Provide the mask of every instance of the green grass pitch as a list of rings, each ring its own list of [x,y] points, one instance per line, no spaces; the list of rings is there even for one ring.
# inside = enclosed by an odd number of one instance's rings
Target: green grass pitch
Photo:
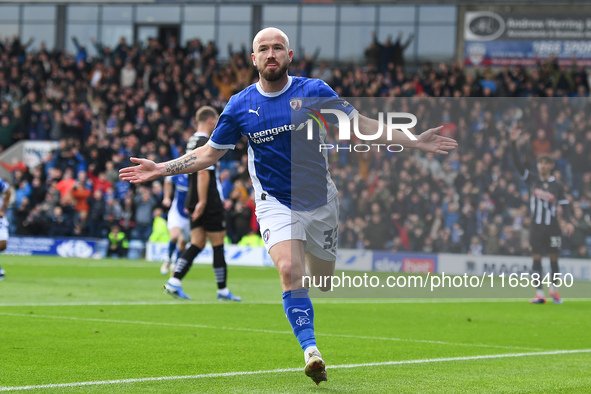
[[[7,273],[6,280],[0,283],[0,391],[47,393],[149,393],[256,392],[280,393],[398,392],[449,393],[467,392],[589,392],[591,385],[591,301],[567,298],[563,305],[529,305],[525,299],[348,299],[314,298],[317,341],[328,367],[328,382],[317,386],[303,374],[303,355],[283,312],[278,274],[274,268],[229,267],[229,284],[232,291],[244,298],[242,303],[216,302],[214,277],[211,266],[196,265],[185,279],[183,288],[194,300],[182,302],[162,293],[165,278],[159,274],[159,264],[138,260],[92,260],[40,257],[1,256],[0,262]]]

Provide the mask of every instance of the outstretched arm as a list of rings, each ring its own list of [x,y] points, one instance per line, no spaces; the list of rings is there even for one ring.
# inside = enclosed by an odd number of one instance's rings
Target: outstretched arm
[[[526,175],[526,167],[522,161],[519,155],[519,151],[517,145],[517,141],[521,134],[521,130],[516,127],[517,126],[512,126],[509,134],[511,142],[512,158],[515,166],[519,172],[524,179]]]
[[[395,129],[392,132],[392,138],[388,140],[385,139],[387,126],[383,124],[383,129],[382,137],[376,142],[390,144],[399,144],[406,148],[416,148],[427,152],[431,152],[439,154],[448,154],[447,151],[455,149],[458,145],[456,141],[450,138],[441,136],[435,133],[441,130],[443,126],[430,129],[422,133],[418,136],[412,136],[416,139],[411,139],[406,133]],[[359,124],[359,131],[364,134],[375,134],[380,125],[378,121],[359,114],[358,116]],[[352,122],[351,127],[354,127]]]
[[[140,183],[153,180],[163,176],[181,174],[189,174],[206,168],[216,163],[227,151],[227,149],[218,150],[207,144],[187,153],[180,158],[162,163],[156,163],[150,160],[138,158],[130,158],[131,162],[138,164],[137,166],[122,168],[119,172],[121,180],[133,183]]]
[[[72,36],[71,38],[77,50],[80,51],[81,49],[79,42],[76,36]]]
[[[407,48],[410,45],[414,38],[414,33],[411,33],[408,38],[407,40],[403,45],[402,43],[402,48],[403,50]]]

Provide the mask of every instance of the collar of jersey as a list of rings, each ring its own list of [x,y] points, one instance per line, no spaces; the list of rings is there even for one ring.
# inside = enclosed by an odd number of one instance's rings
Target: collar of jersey
[[[547,179],[545,179],[540,176],[540,178],[539,176],[540,181],[547,182],[551,182],[555,181],[555,177],[552,175]]]
[[[256,83],[256,87],[259,93],[264,96],[267,97],[276,97],[284,93],[291,85],[292,81],[292,77],[288,75],[288,81],[282,90],[277,92],[269,93],[265,92],[262,88],[260,84],[260,81]]]
[[[210,136],[207,134],[203,132],[195,132],[195,136],[200,137],[205,137],[209,138]]]

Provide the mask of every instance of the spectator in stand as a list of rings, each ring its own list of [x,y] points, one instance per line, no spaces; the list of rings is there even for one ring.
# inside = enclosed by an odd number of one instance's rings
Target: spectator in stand
[[[13,141],[13,135],[15,130],[18,126],[16,123],[12,122],[9,116],[6,114],[1,117],[0,122],[0,150],[4,150],[12,145]]]
[[[154,209],[153,213],[154,221],[153,219],[152,230],[149,239],[150,242],[161,243],[169,243],[170,239],[169,232],[167,226],[167,222],[164,216],[164,211],[159,207]]]
[[[260,235],[257,231],[252,231],[248,234],[243,236],[237,244],[240,246],[255,247],[259,247],[264,246],[264,243]]]
[[[478,236],[472,236],[471,239],[469,247],[467,253],[470,255],[478,255],[478,256],[483,254],[483,246]]]
[[[105,212],[103,218],[107,228],[111,228],[108,224],[116,223],[120,223],[118,222],[123,219],[123,209],[119,199],[114,196],[105,198]],[[102,194],[99,190],[98,192],[102,197]]]
[[[153,221],[152,216],[152,212],[157,204],[157,200],[152,196],[149,188],[141,185],[133,200],[135,208],[134,212],[135,226],[131,231],[131,238],[147,242],[152,231],[152,225]]]
[[[53,214],[49,218],[50,225],[48,234],[51,236],[58,237],[71,236],[73,233],[73,222],[70,214],[65,212],[61,205],[56,205],[53,210]]]
[[[402,39],[404,33],[403,31],[399,31],[397,39],[393,47],[392,56],[392,60],[394,67],[399,67],[404,68],[405,65],[404,52],[410,45],[414,37],[414,33],[411,33],[405,42],[403,44]]]
[[[536,136],[532,142],[534,155],[537,157],[544,154],[549,154],[551,150],[551,143],[547,136],[547,132],[543,129],[537,129]]]
[[[115,163],[111,160],[110,160],[105,163],[105,179],[111,186],[116,184],[118,181],[118,169],[115,168]]]
[[[92,181],[93,187],[93,191],[99,190],[105,193],[108,189],[113,187],[113,185],[107,180],[105,172],[100,172],[97,177],[91,172],[93,171],[89,171],[88,174],[89,179]]]
[[[120,74],[121,88],[130,88],[134,86],[136,82],[137,76],[137,72],[132,63],[130,59],[126,61],[124,69],[123,67]]]
[[[365,244],[366,249],[382,250],[386,248],[386,242],[392,238],[390,225],[382,214],[383,210],[378,203],[373,203],[371,206],[371,214],[364,232]]]
[[[91,195],[90,182],[87,182],[86,171],[80,171],[76,180],[73,188],[71,192],[74,202],[75,206],[74,208],[77,214],[84,212],[88,215],[89,208],[88,199]]]
[[[228,235],[233,243],[238,243],[241,239],[252,231],[250,224],[252,213],[250,209],[240,200],[234,200],[229,211],[229,216],[232,223],[232,232]]]
[[[570,156],[570,161],[572,164],[573,182],[572,186],[574,190],[580,189],[582,182],[583,178],[583,174],[591,170],[591,166],[588,154],[589,154],[589,151],[585,149],[585,146],[583,142],[577,142],[574,146],[574,152]]]
[[[499,241],[499,232],[498,227],[493,223],[491,223],[486,226],[486,229],[483,235],[484,241],[483,254],[491,255],[500,254]]]
[[[365,247],[364,229],[370,220],[371,203],[377,202],[385,208],[391,230],[397,225],[389,221],[393,214],[397,222],[401,248],[410,247],[415,227],[406,229],[411,190],[424,195],[424,182],[430,185],[431,194],[440,195],[425,205],[425,226],[421,239],[422,247],[429,247],[427,238],[433,238],[433,250],[444,251],[449,248],[439,240],[446,237],[435,212],[453,202],[463,207],[467,197],[472,207],[480,207],[487,191],[494,202],[494,210],[488,210],[488,224],[463,212],[458,226],[464,233],[463,249],[467,250],[474,226],[484,239],[484,253],[508,253],[507,248],[496,252],[485,237],[493,224],[502,244],[513,242],[512,252],[522,253],[527,220],[522,207],[529,207],[529,197],[507,160],[508,154],[506,126],[516,121],[535,133],[523,137],[525,160],[533,163],[536,131],[543,129],[546,137],[535,142],[555,158],[556,167],[572,194],[573,203],[579,202],[587,216],[591,197],[591,177],[588,157],[591,135],[585,104],[589,89],[585,68],[575,62],[566,68],[558,65],[556,59],[543,59],[533,67],[506,67],[499,71],[489,67],[474,70],[464,69],[459,64],[426,64],[415,72],[403,69],[393,58],[379,59],[380,47],[374,42],[367,53],[366,68],[335,63],[333,71],[315,65],[319,52],[302,56],[290,65],[290,75],[315,75],[321,69],[332,78],[332,88],[343,96],[430,96],[435,101],[438,97],[459,96],[454,105],[396,100],[420,119],[442,119],[446,128],[464,142],[456,153],[438,159],[435,168],[404,152],[394,155],[364,155],[329,152],[329,164],[342,193],[341,213],[342,239],[353,247]],[[47,224],[58,201],[56,186],[65,191],[63,206],[71,206],[70,184],[80,169],[89,171],[93,197],[98,189],[109,207],[103,218],[105,223],[115,221],[128,229],[134,225],[135,207],[128,197],[137,191],[127,183],[118,181],[117,169],[129,165],[128,156],[137,153],[163,160],[171,153],[162,147],[174,139],[178,143],[191,133],[191,115],[199,106],[212,105],[221,110],[225,103],[213,81],[215,75],[224,75],[234,89],[241,89],[254,81],[252,63],[243,50],[232,52],[228,63],[218,61],[215,43],[204,44],[197,38],[190,38],[185,49],[176,40],[170,48],[163,48],[153,39],[146,48],[131,47],[123,38],[114,50],[91,39],[98,56],[75,59],[79,51],[71,54],[49,51],[43,46],[32,52],[17,38],[0,50],[0,60],[6,56],[22,60],[0,66],[0,145],[5,148],[22,139],[47,137],[60,143],[60,147],[51,157],[43,158],[43,175],[39,176],[22,164],[11,169],[19,197],[11,225],[16,232],[47,234]],[[222,160],[226,199],[236,179],[244,183],[242,207],[251,206],[246,157],[247,143],[239,141],[234,151]],[[491,108],[475,98],[483,95],[524,97],[531,96],[573,96],[568,102],[554,100],[525,108],[517,101],[507,108]],[[28,181],[34,190],[29,196],[16,186]],[[517,226],[515,239],[503,228]],[[564,253],[576,254],[576,249],[564,246]],[[386,186],[374,179],[393,179]],[[257,221],[251,211],[250,229]],[[92,211],[91,206],[88,219],[90,233]],[[89,43],[80,41],[77,45],[89,47]],[[185,57],[174,56],[183,50]],[[392,236],[385,247],[393,245]]]
[[[129,243],[125,234],[118,225],[113,225],[109,234],[108,233],[109,247],[107,252],[107,256],[112,257],[124,258],[128,256],[127,255],[129,247]]]
[[[88,211],[80,211],[79,214],[74,217],[73,222],[74,227],[72,235],[78,237],[88,237],[89,235]]]
[[[574,206],[574,213],[572,221],[574,228],[573,234],[568,240],[569,245],[575,257],[582,258],[587,256],[587,243],[586,241],[587,237],[591,237],[591,219],[589,214],[585,214],[579,203],[575,203]]]
[[[372,40],[368,47],[366,48],[364,53],[367,65],[374,71],[378,70],[380,57],[380,49],[377,42],[375,38],[375,32],[372,32]]]
[[[16,191],[15,196],[15,204],[16,208],[20,207],[26,197],[28,203],[29,201],[30,203],[30,197],[32,193],[32,189],[28,181],[24,180],[21,180]]]
[[[87,220],[88,224],[88,236],[95,238],[104,238],[103,230],[104,228],[104,219],[106,212],[106,206],[103,194],[100,190],[94,190],[92,197],[88,198],[89,211]],[[109,200],[114,201],[114,199],[112,198]]]
[[[70,203],[72,196],[71,198],[71,193],[74,188],[76,181],[73,176],[73,169],[69,167],[64,171],[63,178],[57,183],[56,187],[60,194],[60,200],[62,204]]]

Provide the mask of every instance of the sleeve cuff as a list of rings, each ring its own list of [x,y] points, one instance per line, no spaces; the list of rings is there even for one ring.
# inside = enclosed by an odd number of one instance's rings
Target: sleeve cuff
[[[208,142],[209,145],[216,149],[232,149],[232,151],[235,147],[235,144],[220,144],[216,143],[210,139]]]

